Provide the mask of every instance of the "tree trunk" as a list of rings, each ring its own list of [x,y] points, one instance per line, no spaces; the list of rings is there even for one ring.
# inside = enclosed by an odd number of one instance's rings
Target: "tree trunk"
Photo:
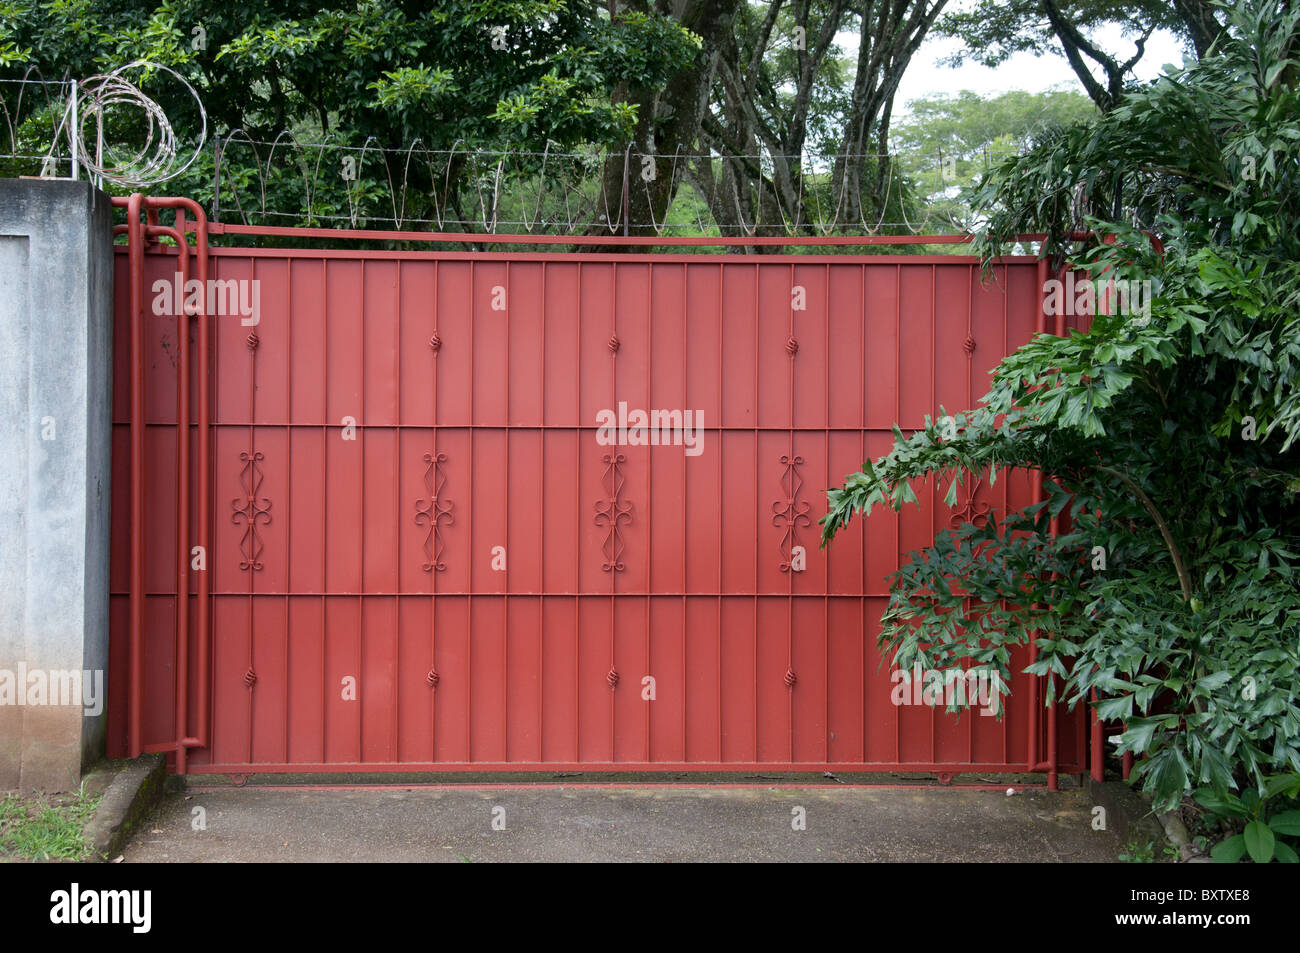
[[[655,12],[668,15],[703,38],[703,45],[690,65],[679,72],[660,89],[616,89],[614,99],[637,105],[638,119],[626,164],[627,195],[624,194],[625,153],[611,152],[602,169],[602,189],[620,233],[644,234],[662,221],[682,179],[679,160],[674,175],[674,157],[693,153],[714,76],[720,36],[728,35],[739,0],[657,0],[653,5]],[[598,223],[589,230],[589,234],[609,233],[604,223]],[[650,4],[639,0],[629,6],[649,13]]]

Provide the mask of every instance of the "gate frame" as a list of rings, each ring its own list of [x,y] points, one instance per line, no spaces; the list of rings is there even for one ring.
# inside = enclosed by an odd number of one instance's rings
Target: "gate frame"
[[[188,766],[188,750],[209,747],[211,726],[211,570],[199,571],[196,590],[197,731],[188,734],[189,679],[188,642],[191,543],[211,553],[211,511],[212,328],[205,293],[197,308],[178,316],[178,340],[185,343],[191,317],[197,321],[198,357],[197,460],[191,461],[188,439],[177,439],[176,473],[184,475],[197,466],[198,543],[189,537],[189,480],[179,478],[177,508],[176,723],[178,738],[170,742],[142,745],[143,696],[144,522],[144,396],[143,283],[145,251],[162,252],[160,238],[172,239],[183,286],[191,274],[189,234],[196,236],[194,273],[202,288],[207,289],[211,235],[314,239],[550,246],[669,247],[746,247],[959,245],[972,242],[970,235],[722,237],[510,235],[246,225],[211,222],[198,202],[184,197],[152,197],[138,193],[112,199],[112,205],[125,211],[128,222],[113,227],[113,235],[126,234],[129,265],[130,415],[130,526],[128,716],[128,747],[131,758],[144,753],[175,753],[176,773],[230,773],[228,766]],[[1027,773],[1046,773],[1048,790],[1059,790],[1058,698],[1049,706],[1039,704],[1040,676],[1029,679]],[[332,764],[253,767],[247,773],[298,773],[318,771],[413,772],[493,771],[512,768],[483,763],[422,765]],[[1093,780],[1102,781],[1103,726],[1090,707],[1090,732],[1078,719],[1080,766],[1088,763]],[[769,766],[743,763],[619,763],[610,768],[623,771],[748,770]],[[177,383],[177,430],[188,432],[191,371],[188,345],[178,346]],[[941,781],[951,781],[951,764],[917,764],[900,767],[937,773]],[[924,264],[960,262],[964,256],[907,255],[906,262]],[[1036,261],[1040,296],[1050,273],[1047,259],[1040,256],[1007,256]],[[545,765],[547,770],[603,770],[607,766],[585,763]],[[655,255],[656,261],[700,262],[699,254]],[[1031,473],[1032,502],[1041,502],[1043,474]],[[564,252],[532,252],[524,260],[562,260]],[[860,256],[816,256],[815,261],[863,263]],[[1043,306],[1036,313],[1035,334],[1048,333]],[[175,212],[174,226],[159,225],[158,212],[165,209]],[[1067,334],[1065,314],[1057,314],[1051,334]],[[482,260],[482,252],[451,252],[451,258]],[[401,257],[408,253],[379,250],[366,253],[377,258]],[[1046,234],[1016,235],[1017,242],[1042,242]],[[1046,753],[1038,750],[1046,706]],[[1029,662],[1036,661],[1036,633],[1030,633]],[[624,260],[620,254],[586,255],[593,260]],[[1093,233],[1074,232],[1070,240],[1089,240]],[[781,257],[794,263],[814,256]],[[1058,518],[1051,518],[1051,533],[1058,533]],[[747,254],[742,259],[777,260]],[[889,260],[884,256],[871,256],[871,261]]]

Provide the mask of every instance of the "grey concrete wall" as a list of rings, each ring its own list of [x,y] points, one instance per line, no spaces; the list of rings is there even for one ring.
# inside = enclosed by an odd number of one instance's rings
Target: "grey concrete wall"
[[[63,791],[78,785],[82,768],[102,754],[106,725],[108,642],[109,482],[111,462],[112,239],[110,198],[86,183],[61,180],[0,180],[0,789]],[[72,699],[71,673],[76,673],[82,697]],[[98,705],[86,705],[88,689],[99,690]]]

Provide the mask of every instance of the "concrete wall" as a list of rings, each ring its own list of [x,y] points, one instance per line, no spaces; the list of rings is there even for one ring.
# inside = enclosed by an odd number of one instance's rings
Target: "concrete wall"
[[[83,767],[103,754],[108,651],[109,480],[111,459],[112,243],[110,198],[87,183],[58,180],[0,180],[0,790],[64,790],[77,787]],[[86,682],[78,699],[64,673]],[[97,704],[85,705],[89,690],[101,692]]]

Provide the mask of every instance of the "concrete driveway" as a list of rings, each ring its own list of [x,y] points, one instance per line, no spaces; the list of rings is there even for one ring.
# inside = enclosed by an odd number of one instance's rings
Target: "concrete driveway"
[[[126,847],[125,862],[362,861],[431,862],[555,861],[744,862],[786,861],[1057,862],[1113,862],[1124,847],[1112,832],[1093,830],[1093,807],[1084,792],[1023,788],[1016,792],[950,787],[631,785],[500,785],[477,786],[328,788],[247,786],[192,789],[169,795]]]

